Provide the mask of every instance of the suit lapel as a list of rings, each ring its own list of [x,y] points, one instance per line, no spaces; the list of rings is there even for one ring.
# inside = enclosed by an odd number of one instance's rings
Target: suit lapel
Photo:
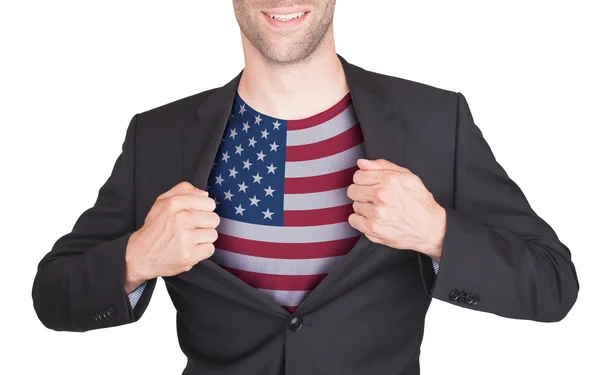
[[[242,72],[225,85],[214,90],[196,110],[197,121],[187,123],[183,130],[183,169],[184,179],[201,189],[205,189],[210,172],[231,112],[237,88]]]
[[[348,63],[342,56],[338,55],[344,69],[352,100],[363,135],[366,157],[370,159],[383,158],[401,164],[401,153],[402,149],[400,133],[401,129],[401,118],[398,107],[387,99],[387,95],[381,86],[376,83],[373,76],[368,72],[354,65]],[[352,249],[346,255],[302,302],[296,311],[297,314],[301,314],[314,307],[316,300],[321,298],[343,280],[346,275],[358,267],[373,252],[375,245],[363,234]]]
[[[342,56],[338,55],[343,67],[355,110],[362,130],[366,154],[369,159],[383,158],[402,166],[401,113],[396,104],[388,99],[388,94],[371,73],[347,62]],[[183,166],[184,178],[198,188],[205,189],[210,171],[213,164],[229,118],[242,71],[227,84],[212,91],[197,110],[197,121],[185,126],[183,136]],[[297,309],[297,314],[310,308],[316,299],[321,297],[334,287],[348,273],[360,265],[361,261],[373,251],[374,244],[363,235],[344,258],[304,300]],[[286,310],[264,294],[251,287],[210,260],[199,263],[214,269],[235,284],[239,285],[240,289],[257,296],[257,302],[264,302],[279,314],[289,314]]]

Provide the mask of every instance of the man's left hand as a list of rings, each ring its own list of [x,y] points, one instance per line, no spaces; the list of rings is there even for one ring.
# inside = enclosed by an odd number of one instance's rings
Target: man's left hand
[[[398,249],[411,249],[422,253],[439,262],[442,250],[442,246],[446,230],[446,210],[436,202],[433,196],[424,185],[420,178],[407,169],[383,159],[371,160],[359,159],[357,164],[360,169],[356,171],[353,177],[353,183],[347,190],[348,197],[354,201],[353,205],[354,213],[350,215],[348,220],[350,225],[364,234],[370,241]]]

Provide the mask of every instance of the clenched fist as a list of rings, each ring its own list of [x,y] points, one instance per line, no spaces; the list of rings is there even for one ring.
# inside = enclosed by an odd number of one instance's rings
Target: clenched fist
[[[150,210],[142,227],[131,235],[126,251],[126,283],[125,288],[128,294],[146,280],[152,279],[160,276],[172,276],[189,270],[199,262],[211,256],[214,252],[214,242],[218,237],[216,229],[221,219],[214,211],[216,205],[214,200],[208,196],[208,193],[197,188],[187,182],[181,182],[170,190],[159,196]]]

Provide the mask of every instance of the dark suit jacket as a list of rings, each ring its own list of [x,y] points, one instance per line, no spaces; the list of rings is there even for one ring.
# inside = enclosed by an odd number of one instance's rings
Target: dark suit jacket
[[[475,125],[464,95],[364,70],[339,57],[342,62],[362,131],[368,159],[383,158],[415,172],[447,212],[447,227],[439,273],[436,277],[430,258],[411,250],[398,250],[370,242],[364,235],[341,262],[301,304],[293,316],[264,294],[246,284],[209,259],[199,263],[189,271],[163,280],[177,312],[177,329],[181,348],[189,360],[183,374],[277,374],[298,375],[419,374],[419,357],[425,317],[432,297],[463,308],[496,314],[504,317],[549,322],[562,320],[576,301],[579,285],[569,249],[560,242],[552,228],[533,211],[522,192],[495,159],[479,128]],[[140,319],[148,305],[157,280],[150,280],[134,310],[124,289],[126,247],[130,234],[141,227],[157,196],[184,180],[204,189],[232,107],[241,72],[226,85],[135,115],[128,127],[122,149],[109,178],[100,189],[96,203],[79,217],[71,233],[62,236],[40,262],[32,292],[35,310],[42,323],[49,329],[78,332],[130,324]]]

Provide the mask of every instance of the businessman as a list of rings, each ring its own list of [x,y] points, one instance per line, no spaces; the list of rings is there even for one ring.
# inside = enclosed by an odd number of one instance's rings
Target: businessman
[[[351,64],[336,52],[332,24],[336,0],[279,1],[273,0],[233,0],[233,5],[241,33],[245,66],[228,84],[134,115],[125,134],[122,150],[94,205],[80,215],[71,232],[60,237],[39,263],[31,294],[40,321],[51,330],[81,332],[138,322],[148,306],[158,277],[162,277],[177,312],[177,328],[180,347],[189,360],[182,374],[324,374],[420,374],[419,356],[426,313],[433,297],[459,307],[511,318],[553,323],[565,318],[577,299],[579,284],[569,249],[559,240],[554,230],[533,211],[519,187],[498,163],[475,122],[463,94],[372,72]]]

